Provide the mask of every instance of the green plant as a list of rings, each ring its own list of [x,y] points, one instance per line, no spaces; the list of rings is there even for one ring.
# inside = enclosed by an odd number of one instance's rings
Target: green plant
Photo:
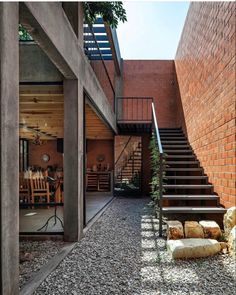
[[[20,24],[19,25],[19,31],[18,29],[19,33],[19,39],[22,41],[28,41],[32,40],[32,38],[24,27]]]
[[[161,193],[160,188],[160,182],[161,160],[155,133],[153,133],[152,136],[149,147],[151,151],[151,160],[152,176],[150,186],[151,184],[151,196],[156,210],[159,205],[159,202]],[[162,182],[164,185],[165,175],[165,169],[166,165],[165,162],[165,154],[163,154],[163,158],[162,163],[163,167],[162,172]],[[162,187],[162,192],[163,194],[164,190]]]
[[[90,25],[92,25],[95,21],[97,17],[97,16],[101,16],[105,22],[113,28],[117,28],[119,20],[123,22],[127,21],[126,11],[123,7],[123,3],[118,1],[119,2],[84,2],[84,11],[85,21]]]

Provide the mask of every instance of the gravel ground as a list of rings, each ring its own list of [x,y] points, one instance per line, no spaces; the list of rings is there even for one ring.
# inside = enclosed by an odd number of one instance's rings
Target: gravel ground
[[[20,252],[23,254],[28,253],[26,254],[30,256],[30,259],[22,263],[21,262],[19,266],[20,278],[19,276],[20,283],[20,287],[22,287],[29,279],[34,274],[56,254],[57,254],[60,249],[64,246],[64,242],[60,241],[20,241]]]
[[[152,211],[147,205],[148,199],[129,199],[121,198],[114,201],[104,214],[87,233],[84,239],[80,241],[69,255],[65,258],[54,272],[42,283],[34,294],[40,295],[45,294],[64,294],[73,295],[82,294],[86,295],[109,294],[140,294],[144,295],[165,294],[177,294],[181,295],[194,294],[233,295],[235,291],[235,265],[233,259],[226,255],[221,254],[210,258],[184,261],[172,261],[166,251],[166,241],[158,237],[158,220],[153,217]]]

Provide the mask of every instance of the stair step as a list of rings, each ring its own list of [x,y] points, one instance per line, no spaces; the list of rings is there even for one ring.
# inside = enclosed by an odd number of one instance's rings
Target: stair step
[[[165,171],[175,171],[173,172],[177,171],[175,172],[182,171],[200,171],[204,170],[200,167],[196,167],[198,168],[165,168]]]
[[[167,140],[165,141],[169,140],[167,141],[172,140],[186,140],[184,141],[188,140],[183,136],[182,135],[177,137],[173,136],[164,136],[160,135],[161,141],[163,141]]]
[[[196,160],[194,161],[166,161],[167,166],[168,165],[175,164],[187,164],[185,165],[192,164],[198,164],[200,163]]]
[[[166,184],[162,186],[164,187],[162,188],[169,189],[212,189],[213,187],[213,185],[183,185],[185,184],[179,185],[174,185],[176,184],[172,185]]]
[[[184,148],[182,149],[186,148],[190,148],[191,150],[191,146],[189,145],[176,145],[162,144],[162,146],[164,150],[164,153],[166,148],[168,149],[169,148]]]
[[[196,158],[196,156],[194,155],[167,155],[166,158]]]
[[[162,198],[168,200],[218,200],[219,197],[216,195],[163,195]]]
[[[163,214],[180,213],[216,213],[222,213],[222,214],[226,212],[227,211],[225,208],[221,207],[164,207],[162,208]]]
[[[169,179],[191,179],[189,180],[194,179],[206,179],[209,177],[205,176],[167,176],[164,178]]]
[[[193,153],[193,151],[191,150],[165,150],[165,153],[168,154],[176,154],[174,153],[178,154]]]
[[[169,144],[167,145],[172,144],[188,144],[188,141],[184,140],[171,140],[165,141],[167,140],[161,140],[162,145]]]

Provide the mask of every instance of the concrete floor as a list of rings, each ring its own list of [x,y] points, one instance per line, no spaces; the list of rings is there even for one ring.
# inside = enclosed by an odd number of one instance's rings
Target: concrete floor
[[[54,208],[44,209],[32,209],[20,209],[20,233],[25,232],[23,233],[32,232],[37,232],[46,222],[48,218],[54,214]],[[92,193],[87,195],[86,196],[86,224],[114,197],[109,194],[102,194]],[[52,218],[49,223],[47,229],[43,228],[40,232],[53,232],[57,233],[63,231],[63,229],[59,220],[58,219],[56,225],[54,225],[54,218]],[[57,215],[63,222],[63,207],[57,207]]]

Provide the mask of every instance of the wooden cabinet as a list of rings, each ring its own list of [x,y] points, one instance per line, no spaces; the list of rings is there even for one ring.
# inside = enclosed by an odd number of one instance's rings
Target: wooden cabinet
[[[107,192],[112,191],[112,185],[111,187],[112,181],[112,172],[87,172],[86,175],[86,191],[89,192],[93,192],[97,191],[101,192],[102,191]]]

